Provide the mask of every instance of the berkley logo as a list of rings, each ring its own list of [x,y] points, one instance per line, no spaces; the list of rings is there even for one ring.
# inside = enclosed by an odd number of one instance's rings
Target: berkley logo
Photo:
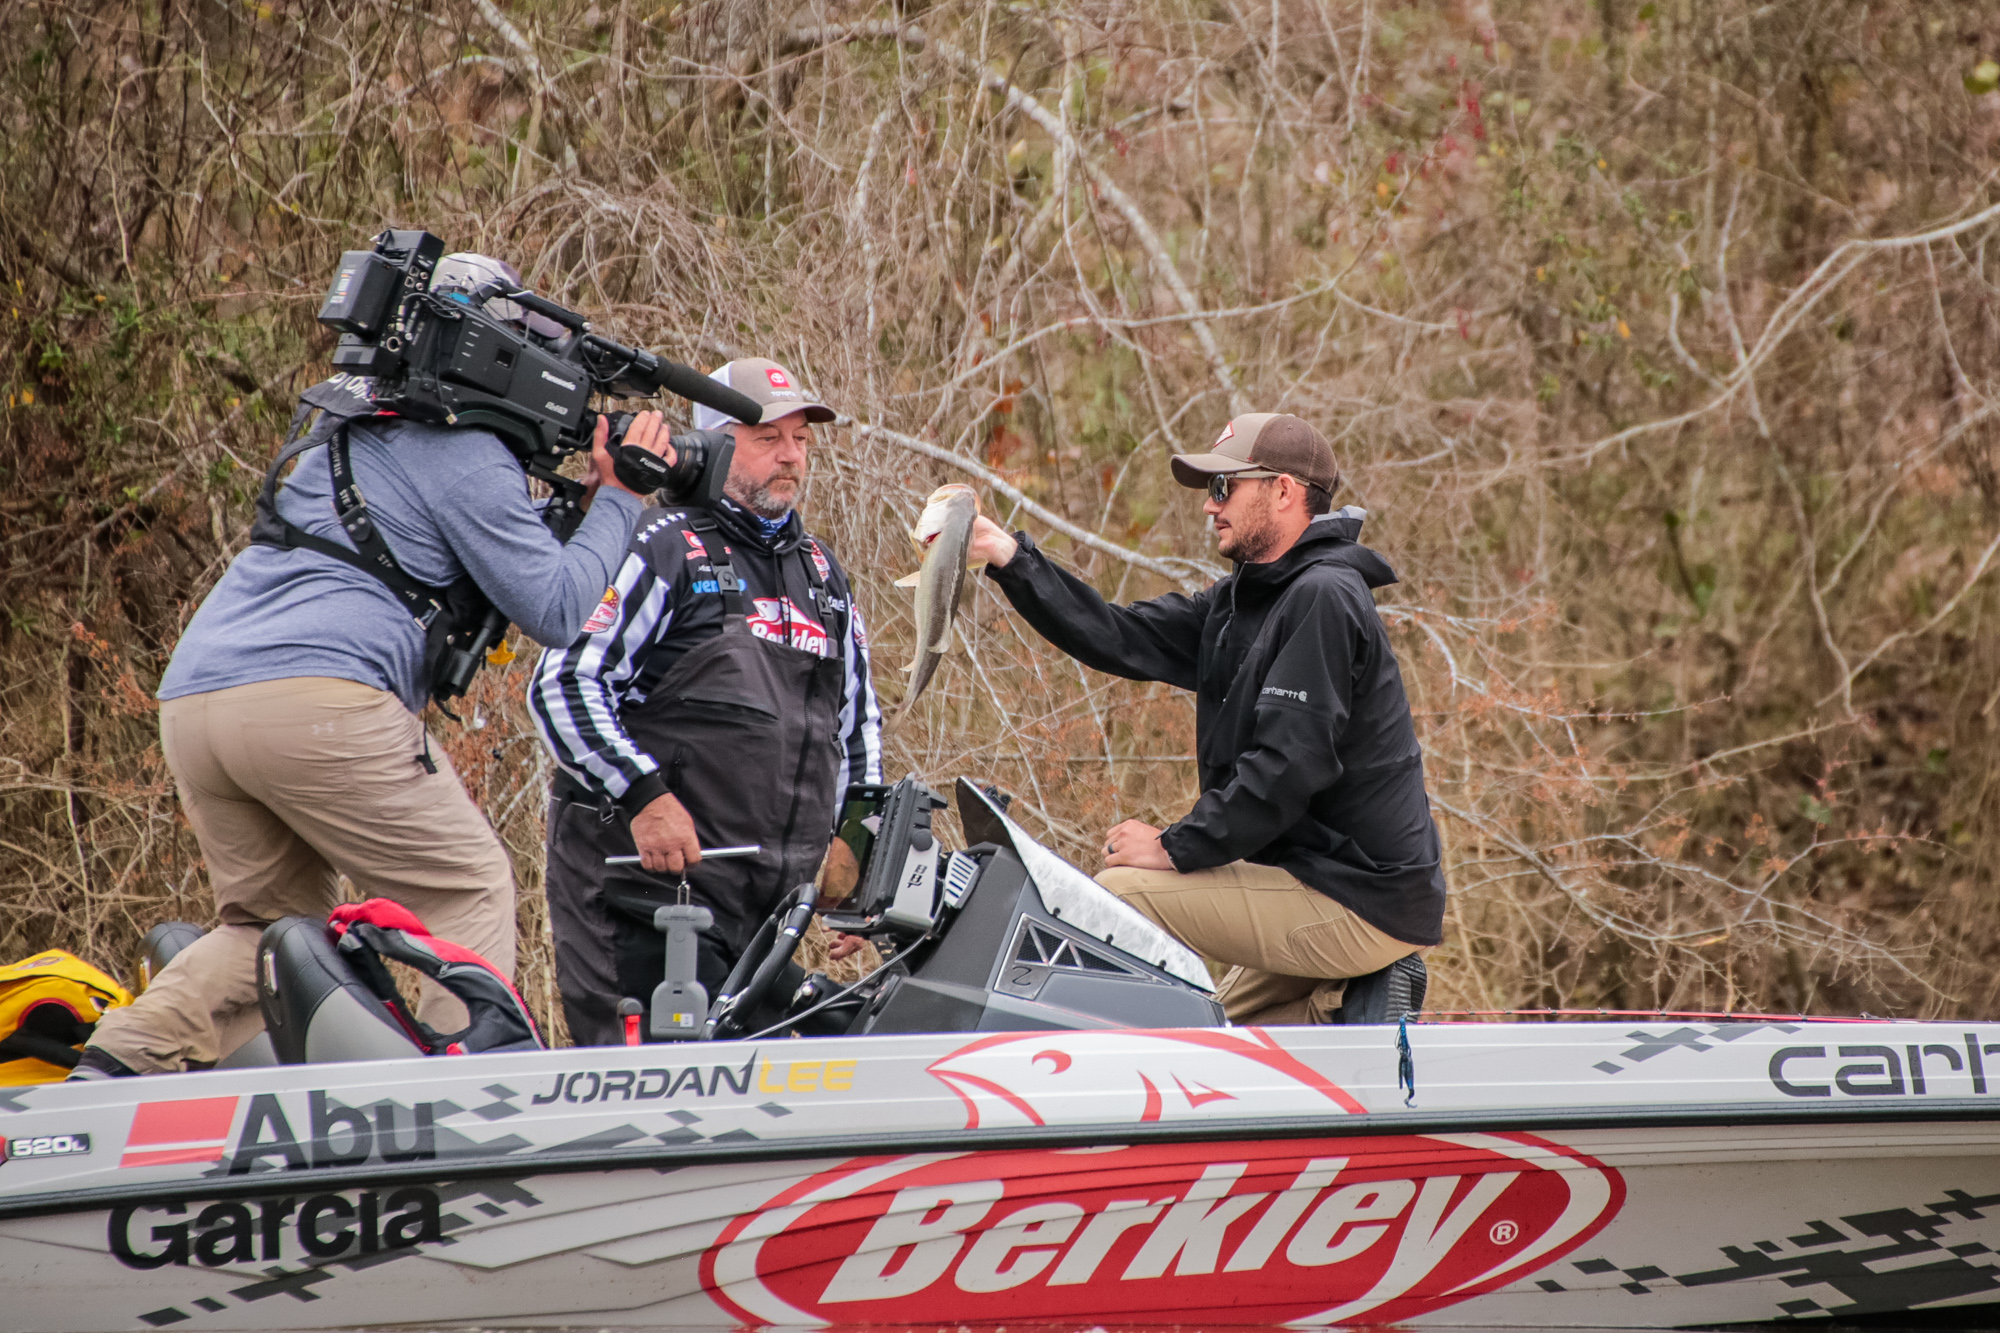
[[[789,646],[807,651],[822,657],[830,656],[830,639],[824,627],[797,607],[788,596],[782,599],[754,598],[754,610],[746,614],[746,625],[758,637],[781,645],[788,642],[786,630],[789,625]]]
[[[1448,1134],[923,1155],[861,1159],[804,1180],[731,1225],[703,1260],[703,1285],[745,1322],[805,1326],[1099,1319],[1313,1325],[1402,1322],[1521,1280],[1574,1250],[1617,1214],[1625,1192],[1618,1174],[1582,1155],[1527,1134]]]
[[[1170,1034],[1111,1030],[997,1035],[973,1041],[928,1067],[965,1104],[967,1129],[1058,1124],[1084,1106],[1114,1123],[1212,1122],[1216,1137],[1206,1143],[923,1155],[856,1160],[798,1183],[729,1226],[703,1260],[703,1284],[746,1322],[791,1325],[1105,1319],[1128,1323],[1151,1314],[1180,1323],[1397,1323],[1523,1279],[1583,1244],[1621,1209],[1625,1188],[1617,1174],[1583,1155],[1528,1134],[1467,1134],[1231,1142],[1231,1117],[1359,1113],[1364,1106],[1258,1029]]]

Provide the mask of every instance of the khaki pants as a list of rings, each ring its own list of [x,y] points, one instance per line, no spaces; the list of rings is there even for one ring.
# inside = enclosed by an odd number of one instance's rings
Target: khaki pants
[[[108,1012],[90,1042],[143,1074],[212,1063],[263,1030],[254,967],[262,929],[285,915],[326,916],[338,902],[337,874],[345,873],[361,897],[388,897],[411,909],[435,935],[477,951],[506,974],[515,964],[514,886],[507,854],[439,747],[429,748],[439,772],[429,774],[417,761],[427,742],[422,724],[390,693],[340,679],[305,677],[256,683],[167,701],[161,705],[162,744],[181,802],[203,852],[222,924],[171,961],[133,1006]],[[464,1006],[426,979],[417,1013],[439,1031],[458,1031],[467,1021]]]
[[[1270,1026],[1327,1022],[1339,1006],[1345,979],[1370,974],[1420,949],[1377,930],[1332,899],[1307,886],[1282,870],[1241,861],[1191,874],[1115,866],[1096,876],[1099,883],[1204,956],[1233,965],[1217,991],[1230,1022]]]

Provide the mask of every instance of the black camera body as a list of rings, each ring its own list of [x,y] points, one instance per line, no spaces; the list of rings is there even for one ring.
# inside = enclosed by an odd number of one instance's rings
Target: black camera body
[[[471,293],[435,293],[429,288],[445,244],[428,232],[388,230],[376,237],[373,250],[343,253],[318,319],[341,334],[331,360],[338,370],[371,380],[376,410],[427,422],[485,429],[503,441],[531,474],[555,490],[547,517],[551,528],[566,540],[581,518],[582,485],[556,471],[565,456],[589,448],[598,415],[589,406],[593,394],[649,398],[664,389],[746,422],[756,422],[762,409],[755,401],[680,364],[593,334],[583,316],[529,292],[494,283]],[[636,490],[663,489],[676,504],[711,504],[721,497],[734,445],[723,431],[676,436],[674,464],[621,443],[628,416],[614,420],[613,453],[620,481]],[[533,315],[525,328],[484,308],[498,297]]]
[[[759,403],[685,366],[593,334],[583,316],[509,283],[497,280],[470,292],[433,292],[430,287],[445,244],[427,231],[387,230],[376,236],[373,249],[344,253],[317,319],[340,334],[331,362],[349,378],[345,386],[376,413],[489,431],[507,445],[528,474],[552,488],[543,519],[559,540],[568,541],[582,519],[585,486],[557,471],[567,455],[591,448],[598,415],[589,405],[593,396],[652,397],[664,389],[750,424],[762,415]],[[432,697],[442,705],[464,694],[489,651],[503,642],[508,621],[467,579],[450,589],[424,589],[410,581],[384,545],[372,559],[292,529],[280,521],[269,497],[288,452],[273,466],[260,507],[261,540],[281,546],[306,545],[364,569],[430,610],[417,614],[428,635]],[[721,498],[733,453],[733,436],[721,431],[681,432],[673,437],[674,463],[622,441],[632,415],[612,417],[611,454],[619,482],[640,493],[662,490],[677,504],[712,505]],[[525,315],[503,318],[485,307],[499,298]]]
[[[723,430],[678,431],[671,437],[677,460],[671,464],[652,452],[622,443],[637,414],[622,412],[611,414],[609,435],[616,476],[621,483],[641,494],[663,489],[676,504],[709,506],[721,499],[735,448],[734,436]]]

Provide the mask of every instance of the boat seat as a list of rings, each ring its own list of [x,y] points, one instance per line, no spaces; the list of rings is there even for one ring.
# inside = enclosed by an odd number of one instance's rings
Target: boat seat
[[[427,1054],[441,1055],[543,1049],[536,1024],[506,975],[475,951],[433,936],[418,917],[393,899],[377,898],[336,907],[327,920],[341,956]],[[408,1010],[384,960],[392,960],[413,968],[457,997],[467,1010],[468,1026],[452,1034],[434,1031]]]
[[[291,915],[266,928],[258,949],[258,989],[267,1031],[279,1062],[292,1064],[407,1058],[427,1053],[341,955],[325,919]]]
[[[204,928],[185,921],[169,921],[158,924],[148,931],[142,942],[136,968],[142,993],[175,957],[207,933]]]
[[[148,988],[174,958],[208,933],[207,929],[186,921],[168,921],[154,926],[143,938],[136,966],[141,992]],[[212,1066],[197,1066],[221,1070],[275,1066],[280,1063],[267,1032],[260,1030],[247,1041],[224,1055]]]

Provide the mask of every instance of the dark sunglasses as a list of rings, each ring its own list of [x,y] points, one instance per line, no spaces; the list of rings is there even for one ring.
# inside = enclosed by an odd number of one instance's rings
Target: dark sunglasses
[[[1207,490],[1208,498],[1219,504],[1226,504],[1232,492],[1232,483],[1242,480],[1274,478],[1285,474],[1267,470],[1247,470],[1230,473],[1218,474],[1211,477]]]

